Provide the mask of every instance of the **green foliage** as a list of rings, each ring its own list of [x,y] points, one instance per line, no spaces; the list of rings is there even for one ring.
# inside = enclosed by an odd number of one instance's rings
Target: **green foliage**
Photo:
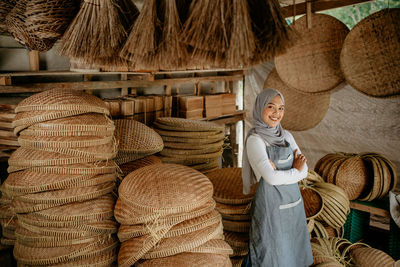
[[[338,19],[347,25],[349,29],[353,28],[356,24],[364,18],[371,14],[376,12],[382,9],[388,8],[400,8],[400,0],[374,0],[376,1],[364,3],[356,5],[339,8],[334,9],[321,12],[322,13],[330,15]]]

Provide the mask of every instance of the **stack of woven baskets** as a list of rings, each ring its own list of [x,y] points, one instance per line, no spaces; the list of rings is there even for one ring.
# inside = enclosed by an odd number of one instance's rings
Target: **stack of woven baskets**
[[[12,199],[11,210],[17,214],[18,224],[15,234],[16,238],[14,249],[14,255],[20,265],[38,265],[69,264],[76,265],[92,265],[110,263],[116,260],[118,240],[112,234],[117,232],[117,225],[113,217],[113,207],[115,200],[112,194],[115,188],[116,174],[116,165],[111,160],[116,154],[116,144],[113,136],[114,124],[107,116],[108,112],[103,102],[94,96],[79,91],[59,90],[50,90],[32,96],[20,102],[15,110],[17,114],[13,122],[15,133],[20,135],[18,140],[21,145],[9,158],[9,175],[2,186],[2,193]]]
[[[154,123],[155,130],[160,134],[164,142],[164,149],[160,152],[163,163],[174,163],[189,166],[203,173],[207,173],[216,169],[219,167],[218,158],[222,155],[223,149],[224,131],[224,127],[208,122],[177,118],[162,117],[157,119]]]
[[[1,194],[0,203],[0,220],[2,231],[2,233],[0,241],[1,246],[13,246],[15,243],[16,238],[15,233],[15,232],[17,225],[17,221],[15,212],[11,209],[11,205],[12,199],[4,194]]]
[[[224,168],[208,173],[207,175],[214,187],[214,199],[216,202],[216,209],[221,213],[224,230],[225,239],[231,246],[233,250],[233,254],[231,256],[233,266],[240,266],[241,262],[248,252],[248,248],[250,221],[250,205],[255,193],[256,187],[253,187],[251,194],[245,196],[242,192],[243,185],[242,183],[241,168]]]
[[[0,158],[8,158],[11,152],[19,147],[18,141],[16,136],[13,131],[12,122],[15,116],[14,110],[17,105],[1,104],[0,107],[1,110],[0,115]]]
[[[397,174],[391,161],[383,155],[376,153],[362,153],[358,154],[340,153],[330,153],[321,158],[315,165],[315,171],[322,176],[326,182],[335,184],[344,190],[350,200],[358,199],[366,201],[370,201],[382,198],[387,195],[388,191],[392,190],[397,185]]]
[[[191,262],[190,266],[230,266],[229,255],[232,251],[230,247],[223,239],[221,217],[215,209],[215,202],[212,198],[213,188],[207,177],[197,171],[182,165],[160,163],[140,168],[126,176],[119,187],[119,198],[116,204],[114,214],[116,218],[121,224],[117,234],[122,243],[118,257],[118,266],[130,266],[137,262],[144,266],[182,266],[178,263]]]

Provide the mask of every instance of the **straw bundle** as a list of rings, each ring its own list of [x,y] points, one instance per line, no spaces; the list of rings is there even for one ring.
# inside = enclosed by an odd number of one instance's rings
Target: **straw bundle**
[[[116,239],[117,225],[112,216],[115,199],[112,195],[117,177],[116,166],[111,160],[116,154],[116,146],[113,134],[114,126],[111,120],[105,117],[108,112],[103,102],[94,96],[75,91],[61,90],[49,90],[22,100],[15,109],[17,114],[13,123],[21,128],[17,132],[24,128],[20,137],[21,147],[13,153],[9,160],[9,175],[0,191],[11,198],[11,209],[19,220],[15,230],[15,257],[19,264],[35,265],[42,266],[52,264],[71,264],[86,263],[90,265],[100,262],[110,264],[116,260],[116,247],[118,243]],[[49,114],[57,114],[54,121]],[[97,132],[102,126],[104,131]],[[66,136],[61,133],[70,132]],[[90,123],[84,124],[88,119]],[[52,132],[46,135],[46,131]],[[99,254],[105,254],[99,258]],[[101,123],[97,126],[96,121]]]
[[[119,198],[115,207],[115,217],[121,224],[117,234],[122,242],[118,257],[118,266],[130,266],[137,262],[141,263],[140,259],[148,259],[147,264],[153,262],[172,262],[185,252],[203,253],[210,255],[224,255],[225,260],[232,251],[229,246],[223,241],[222,232],[221,216],[214,209],[215,203],[212,199],[212,185],[206,176],[190,168],[180,165],[159,163],[137,169],[126,176],[119,187]],[[204,267],[212,263],[207,260]],[[215,266],[226,266],[218,264]]]
[[[5,23],[5,19],[8,13],[12,10],[16,3],[16,1],[14,0],[5,0],[0,3],[0,33],[5,33],[8,31]]]
[[[60,54],[69,58],[89,64],[98,64],[103,65],[115,63],[115,58],[127,36],[126,26],[128,18],[123,17],[127,14],[133,14],[137,13],[137,9],[131,10],[119,10],[118,3],[114,0],[85,0],[82,5],[78,13],[63,36],[60,50]]]

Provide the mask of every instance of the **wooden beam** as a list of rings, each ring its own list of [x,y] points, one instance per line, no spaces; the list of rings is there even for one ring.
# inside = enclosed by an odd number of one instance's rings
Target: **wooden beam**
[[[39,71],[40,67],[39,68],[40,64],[39,51],[34,50],[30,50],[28,53],[29,57],[29,62],[30,70],[33,71]]]
[[[332,9],[347,6],[358,4],[366,2],[371,2],[374,0],[333,0],[331,1],[314,1],[312,4],[312,11],[315,12]],[[295,8],[291,5],[283,7],[282,8],[283,14],[285,18],[293,16],[294,13],[293,10],[296,10],[296,15],[301,15],[306,14],[306,6],[303,1],[303,3],[296,4]]]
[[[350,208],[366,212],[376,215],[386,217],[390,217],[390,212],[384,209],[370,206],[364,205],[360,203],[350,201]]]
[[[63,89],[82,90],[90,90],[99,89],[97,90],[108,89],[130,87],[145,87],[157,85],[171,85],[187,83],[195,83],[215,81],[234,81],[243,79],[243,75],[234,75],[232,76],[220,76],[198,77],[179,78],[163,79],[151,81],[139,80],[117,81],[98,81],[76,82],[67,82],[45,83],[37,83],[18,85],[0,85],[0,93],[14,93],[37,92],[45,91],[51,89],[59,88]]]
[[[9,76],[0,76],[0,85],[10,85],[12,84],[11,79],[11,77]]]

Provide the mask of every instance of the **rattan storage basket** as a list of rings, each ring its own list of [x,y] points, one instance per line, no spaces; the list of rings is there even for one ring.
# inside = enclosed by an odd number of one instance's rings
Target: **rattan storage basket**
[[[160,266],[171,267],[182,266],[201,267],[230,266],[230,261],[228,256],[219,254],[201,253],[195,253],[186,252],[178,254],[172,256],[166,257],[148,260],[142,262],[137,265],[143,267],[156,267]]]
[[[148,166],[149,165],[161,163],[161,159],[155,155],[145,156],[144,158],[129,162],[123,164],[119,166],[121,170],[125,176],[134,171],[142,167]]]
[[[205,131],[216,132],[220,132],[225,131],[223,127],[213,123],[209,122],[179,118],[166,117],[162,117],[157,119],[154,125],[159,129],[177,131],[200,132]]]
[[[304,187],[300,186],[300,190],[303,200],[305,210],[306,218],[309,219],[316,217],[321,212],[324,207],[324,204],[323,199],[319,192],[310,186],[306,187]]]
[[[362,247],[358,248],[352,249],[350,253],[352,258],[357,265],[360,266],[370,267],[375,266],[393,266],[395,260],[390,256],[384,252],[380,250],[375,248],[365,247]]]

